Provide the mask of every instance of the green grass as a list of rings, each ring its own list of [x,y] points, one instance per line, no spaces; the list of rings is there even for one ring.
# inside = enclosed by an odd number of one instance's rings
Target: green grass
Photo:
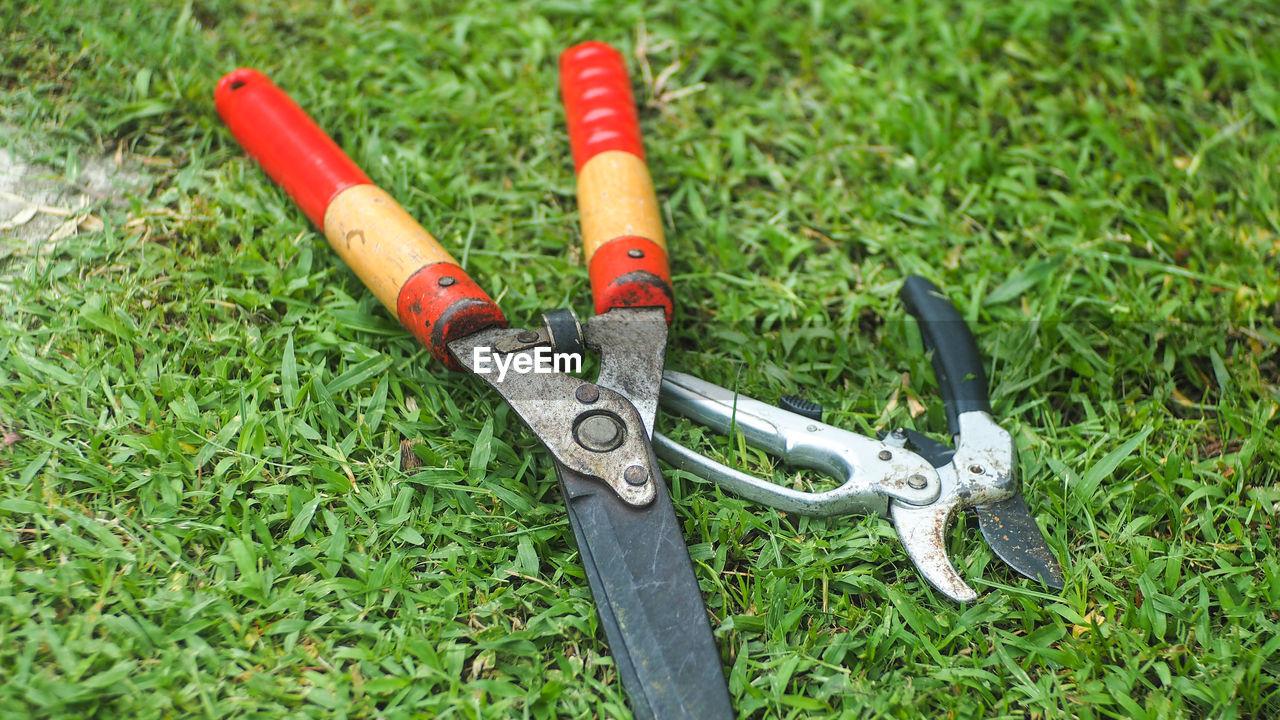
[[[385,187],[444,241],[519,323],[563,303],[590,312],[554,62],[564,46],[595,37],[623,47],[637,84],[648,157],[667,220],[679,305],[667,364],[766,399],[798,390],[826,405],[830,422],[865,432],[901,425],[944,431],[930,366],[895,294],[905,274],[922,272],[945,288],[971,320],[991,370],[995,412],[1017,437],[1024,490],[1069,578],[1059,597],[1011,574],[963,522],[952,533],[951,555],[983,597],[961,608],[925,586],[880,518],[802,519],[747,505],[677,471],[667,472],[742,717],[1280,717],[1280,387],[1280,15],[1269,2],[766,2],[648,3],[640,10],[586,2],[379,3],[299,2],[76,3],[40,0],[0,6],[0,134],[5,148],[72,182],[85,161],[116,151],[149,169],[150,190],[96,207],[105,229],[30,251],[0,235],[0,425],[21,437],[0,451],[0,717],[626,717],[545,451],[479,381],[445,372],[388,317],[287,198],[239,151],[211,104],[215,80],[240,64],[268,71]],[[667,416],[658,427],[723,458],[741,454],[735,444]],[[427,471],[405,476],[396,463],[402,438],[420,438]]]

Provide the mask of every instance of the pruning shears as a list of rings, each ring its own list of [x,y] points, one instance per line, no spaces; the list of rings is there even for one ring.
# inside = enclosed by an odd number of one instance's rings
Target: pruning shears
[[[822,423],[820,406],[791,400],[791,410],[772,406],[682,373],[666,371],[662,385],[661,406],[722,432],[740,431],[747,443],[797,465],[825,472],[842,481],[840,487],[816,494],[785,487],[723,465],[658,434],[654,436],[654,446],[661,458],[747,499],[795,514],[824,517],[868,512],[890,518],[911,561],[927,581],[950,599],[966,603],[978,597],[949,560],[944,533],[958,511],[968,509],[977,515],[982,534],[997,556],[1019,573],[1060,591],[1064,586],[1062,570],[1022,496],[1016,473],[1016,453],[1011,435],[992,419],[985,371],[973,335],[957,309],[932,282],[918,276],[907,277],[900,295],[907,310],[916,318],[940,388],[954,448],[911,429],[897,429],[877,439]]]
[[[427,231],[361,170],[307,114],[265,76],[251,69],[234,70],[219,81],[215,94],[218,112],[240,144],[289,194],[385,307],[444,365],[479,376],[503,398],[551,453],[580,555],[618,672],[637,718],[729,718],[734,716],[720,659],[693,567],[651,444],[673,299],[665,242],[655,195],[644,156],[634,101],[622,56],[606,44],[591,42],[567,50],[560,57],[561,88],[576,171],[583,240],[596,314],[583,324],[567,309],[546,313],[541,328],[510,329],[500,308]],[[547,351],[580,357],[584,345],[600,355],[597,381],[589,383],[553,363],[545,373]]]

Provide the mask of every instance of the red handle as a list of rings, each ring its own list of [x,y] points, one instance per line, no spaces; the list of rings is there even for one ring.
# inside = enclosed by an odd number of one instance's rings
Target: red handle
[[[624,61],[620,53],[605,43],[593,41],[577,45],[563,52],[560,59],[562,94],[576,171],[581,171],[584,165],[597,154],[610,150],[624,151],[644,160],[640,129],[633,95]]]
[[[222,119],[250,156],[257,160],[270,177],[284,188],[308,217],[318,226],[323,227],[325,210],[336,195],[349,186],[374,183],[286,93],[260,72],[245,67],[230,72],[220,80],[215,90],[215,104]]]
[[[584,243],[597,314],[624,307],[663,307],[670,322],[673,309],[673,296],[661,218],[644,155],[637,113],[623,56],[607,44],[588,41],[564,51],[560,58],[561,90],[578,181],[578,195]]]
[[[381,301],[436,357],[453,369],[460,367],[448,352],[448,343],[487,327],[507,324],[499,308],[429,233],[419,225],[389,195],[376,186],[336,144],[290,97],[261,73],[243,67],[224,76],[215,89],[215,102],[218,112],[243,147],[323,231],[334,248]]]

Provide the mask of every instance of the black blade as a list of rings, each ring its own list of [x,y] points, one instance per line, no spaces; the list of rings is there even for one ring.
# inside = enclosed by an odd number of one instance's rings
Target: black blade
[[[1031,514],[1020,492],[1009,499],[996,503],[970,508],[976,513],[984,537],[997,556],[1016,571],[1029,578],[1039,580],[1053,589],[1061,590],[1065,587],[1061,567],[1049,548],[1038,525]],[[937,468],[951,463],[955,450],[913,430],[905,430],[910,444]]]
[[[555,464],[582,560],[607,640],[636,719],[677,718],[712,720],[735,718],[722,665],[693,568],[665,483],[657,477],[657,498],[645,508],[627,506],[603,484]]]
[[[997,556],[1015,570],[1028,578],[1037,579],[1053,589],[1060,590],[1064,589],[1064,577],[1060,566],[1046,542],[1022,495],[1019,493],[1008,499],[992,504],[974,507],[984,537]]]

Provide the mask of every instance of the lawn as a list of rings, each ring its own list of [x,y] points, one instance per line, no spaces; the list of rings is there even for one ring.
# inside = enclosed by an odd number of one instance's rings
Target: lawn
[[[376,302],[294,205],[242,152],[213,112],[214,83],[235,66],[259,67],[296,98],[372,176],[441,239],[519,324],[564,304],[591,312],[555,66],[559,50],[589,38],[616,44],[632,69],[650,165],[670,239],[678,307],[667,365],[765,399],[798,392],[825,405],[828,422],[866,433],[901,426],[946,432],[931,366],[896,294],[906,274],[922,273],[948,291],[971,322],[990,371],[995,415],[1017,438],[1023,489],[1068,577],[1060,596],[1011,573],[964,521],[950,532],[950,553],[981,599],[957,606],[923,583],[882,518],[804,519],[749,505],[670,467],[666,470],[741,717],[1280,718],[1280,124],[1280,9],[1261,1],[677,2],[303,2],[0,2],[0,151],[26,174],[5,186],[0,274],[0,717],[627,718],[546,451],[479,380],[443,370]],[[803,476],[679,418],[659,416],[660,431],[794,484]],[[420,473],[400,469],[401,441],[419,438]]]

